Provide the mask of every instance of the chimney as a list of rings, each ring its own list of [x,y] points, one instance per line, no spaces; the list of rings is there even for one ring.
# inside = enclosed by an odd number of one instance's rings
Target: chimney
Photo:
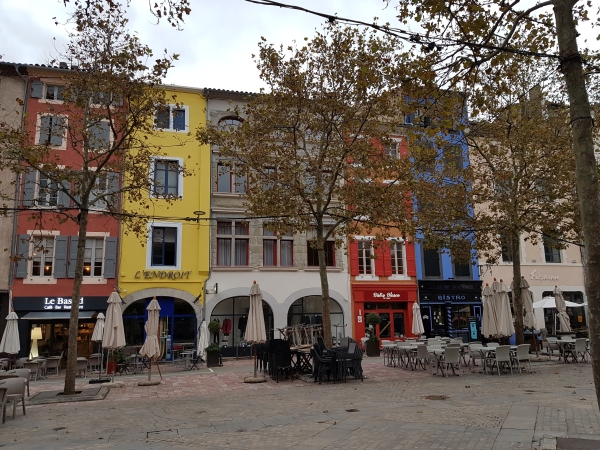
[[[67,62],[60,62],[59,64],[59,68],[62,69],[68,69],[68,65]]]

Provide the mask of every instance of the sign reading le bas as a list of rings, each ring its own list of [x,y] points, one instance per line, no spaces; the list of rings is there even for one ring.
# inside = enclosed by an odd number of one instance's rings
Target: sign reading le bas
[[[134,278],[138,279],[142,278],[147,279],[167,279],[176,280],[185,279],[189,279],[190,275],[193,271],[174,271],[156,270],[146,271],[148,270],[136,271]]]
[[[72,298],[55,297],[57,298],[44,297],[44,310],[70,310],[72,306]],[[84,303],[84,298],[80,296],[79,309],[83,309]]]

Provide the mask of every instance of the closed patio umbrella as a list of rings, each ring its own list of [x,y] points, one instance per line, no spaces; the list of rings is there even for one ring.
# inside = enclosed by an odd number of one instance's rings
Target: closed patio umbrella
[[[0,342],[0,353],[17,354],[20,350],[20,343],[18,331],[18,318],[17,314],[13,311],[11,311],[6,318],[7,322],[2,339]]]
[[[571,332],[570,319],[566,311],[567,305],[562,293],[562,290],[556,286],[554,291],[556,307],[558,312],[557,316],[558,316],[560,324],[560,332]]]
[[[498,321],[497,337],[508,337],[514,334],[515,332],[510,305],[510,301],[508,296],[509,288],[501,279],[500,282],[494,282],[493,286],[494,294],[494,299]]]
[[[420,309],[420,306],[416,301],[413,305],[413,312],[412,331],[413,335],[419,336],[423,335],[425,331],[424,329],[423,322]]]
[[[206,358],[206,349],[209,345],[209,333],[207,325],[204,319],[200,327],[200,332],[198,341],[197,352],[204,361]]]
[[[155,296],[152,298],[147,308],[148,314],[148,318],[145,325],[146,337],[145,341],[139,352],[139,354],[150,359],[150,367],[148,373],[148,380],[151,381],[151,375],[152,359],[157,359],[160,355],[160,349],[158,339],[159,316],[161,308]]]
[[[497,316],[495,310],[494,292],[490,286],[486,282],[486,285],[482,291],[483,312],[481,322],[482,335],[485,337],[491,337],[497,334]]]
[[[114,290],[110,295],[107,301],[108,305],[106,315],[104,333],[102,341],[102,346],[110,351],[114,351],[125,346],[126,346],[121,308],[121,299],[118,293]]]
[[[104,331],[105,322],[105,317],[103,313],[99,313],[95,324],[93,333],[91,339],[94,342],[100,342],[101,366],[100,364],[99,379],[102,373],[103,361],[103,355],[102,342]]]
[[[254,378],[256,378],[257,373],[256,344],[263,343],[266,341],[266,334],[262,304],[262,294],[259,285],[254,281],[250,291],[250,304],[245,337],[247,342],[254,344],[255,361],[254,366]]]
[[[530,286],[526,279],[522,276],[521,283],[521,295],[524,308],[524,312],[523,325],[533,331],[533,330],[537,329],[536,321],[533,309],[533,296],[529,288]]]

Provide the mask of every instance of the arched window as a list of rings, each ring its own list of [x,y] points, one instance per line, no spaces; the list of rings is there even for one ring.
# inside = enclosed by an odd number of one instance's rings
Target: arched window
[[[225,116],[219,120],[218,125],[221,128],[227,128],[235,130],[243,121],[244,120],[237,116]]]
[[[321,296],[308,296],[300,298],[293,302],[288,311],[288,326],[301,324],[312,325],[322,323],[322,300]],[[345,337],[345,327],[343,310],[337,301],[330,297],[329,302],[332,336],[335,338]]]

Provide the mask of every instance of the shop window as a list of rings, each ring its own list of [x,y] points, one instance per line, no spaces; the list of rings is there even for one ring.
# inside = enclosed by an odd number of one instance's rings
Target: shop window
[[[54,250],[54,237],[34,237],[32,240],[32,249],[31,272],[31,277],[51,277],[53,272]]]
[[[276,266],[284,267],[293,265],[293,238],[291,233],[287,233],[278,239],[276,233],[265,228],[263,230],[263,266],[278,267]]]
[[[217,221],[217,266],[247,266],[249,257],[249,230],[248,223],[244,222],[228,221]]]
[[[104,256],[104,238],[87,238],[85,245],[84,258],[83,277],[101,277],[103,273],[102,271]]]
[[[300,298],[293,302],[288,311],[288,326],[303,324],[322,324],[322,300],[321,296],[308,296]],[[329,303],[332,337],[336,340],[345,336],[344,316],[341,306],[334,300],[330,298]]]
[[[429,249],[423,248],[423,260],[424,278],[437,278],[441,277],[441,267],[440,254],[438,249]]]
[[[546,263],[561,263],[561,250],[558,245],[558,242],[554,239],[544,235],[543,240],[543,244],[545,260]]]

